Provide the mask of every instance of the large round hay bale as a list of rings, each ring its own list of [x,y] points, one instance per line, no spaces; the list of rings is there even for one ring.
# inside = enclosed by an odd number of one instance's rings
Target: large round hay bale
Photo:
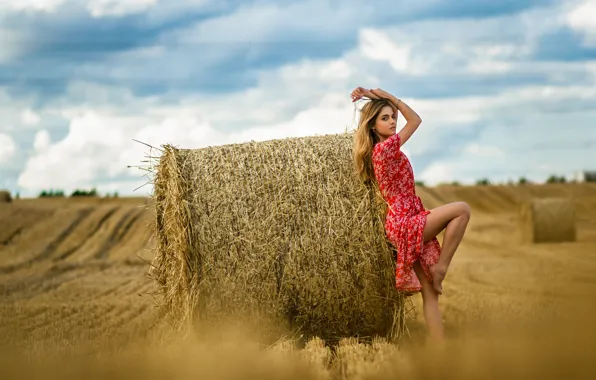
[[[1,190],[0,193],[0,203],[8,203],[12,202],[11,192]]]
[[[567,242],[576,240],[575,210],[572,201],[566,198],[549,198],[537,199],[535,198],[523,203],[520,208],[520,218],[522,237],[524,241],[533,243],[550,242]]]
[[[151,274],[159,283],[169,315],[177,321],[192,321],[194,326],[208,326],[225,321],[241,320],[243,325],[255,326],[269,336],[287,328],[308,336],[317,335],[329,341],[348,336],[399,335],[404,321],[404,297],[395,290],[395,270],[392,251],[385,237],[383,224],[387,209],[376,187],[360,183],[353,169],[352,158],[353,134],[343,134],[245,143],[188,150],[165,146],[156,171],[154,192],[157,242]]]

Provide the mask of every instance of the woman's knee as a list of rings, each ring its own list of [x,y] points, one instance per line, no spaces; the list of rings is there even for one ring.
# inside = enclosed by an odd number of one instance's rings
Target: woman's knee
[[[423,299],[425,303],[430,304],[434,303],[438,303],[439,297],[439,295],[432,285],[432,284],[427,285],[429,286],[424,286],[421,290],[421,294]]]
[[[460,201],[462,202],[458,202],[458,209],[460,216],[466,219],[469,219],[471,215],[471,208],[466,202]]]

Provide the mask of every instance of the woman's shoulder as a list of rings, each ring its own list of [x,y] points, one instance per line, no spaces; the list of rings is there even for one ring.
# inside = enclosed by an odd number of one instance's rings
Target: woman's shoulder
[[[395,134],[391,136],[384,141],[387,145],[396,145],[399,147],[401,143],[401,139],[399,133],[395,133]]]
[[[400,137],[398,133],[396,133],[393,135],[381,142],[376,142],[373,146],[373,151],[375,150],[382,149],[386,147],[392,147],[399,148],[400,146]]]

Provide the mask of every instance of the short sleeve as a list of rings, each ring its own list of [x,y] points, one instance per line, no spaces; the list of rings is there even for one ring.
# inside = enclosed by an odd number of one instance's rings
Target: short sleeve
[[[400,151],[400,137],[398,133],[395,133],[395,134],[391,136],[381,143],[381,144],[380,148],[384,151],[384,155],[390,157],[394,157],[394,158],[398,156]]]

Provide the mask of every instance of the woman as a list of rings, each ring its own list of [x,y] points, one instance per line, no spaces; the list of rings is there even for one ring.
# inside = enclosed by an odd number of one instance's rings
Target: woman
[[[397,248],[396,275],[396,286],[398,290],[407,293],[421,292],[423,299],[423,310],[430,337],[439,340],[445,340],[442,319],[438,304],[439,297],[442,293],[442,284],[454,254],[464,235],[470,216],[470,208],[465,202],[456,202],[444,205],[431,210],[425,210],[420,199],[415,192],[415,183],[412,168],[408,159],[401,149],[421,124],[420,116],[400,99],[380,89],[368,90],[358,86],[351,94],[353,103],[364,97],[372,99],[363,107],[354,142],[354,157],[356,168],[362,180],[376,183],[389,206],[385,222],[385,230],[389,241]],[[407,121],[404,127],[396,133],[398,110]],[[438,244],[437,235],[445,229],[442,247]]]

